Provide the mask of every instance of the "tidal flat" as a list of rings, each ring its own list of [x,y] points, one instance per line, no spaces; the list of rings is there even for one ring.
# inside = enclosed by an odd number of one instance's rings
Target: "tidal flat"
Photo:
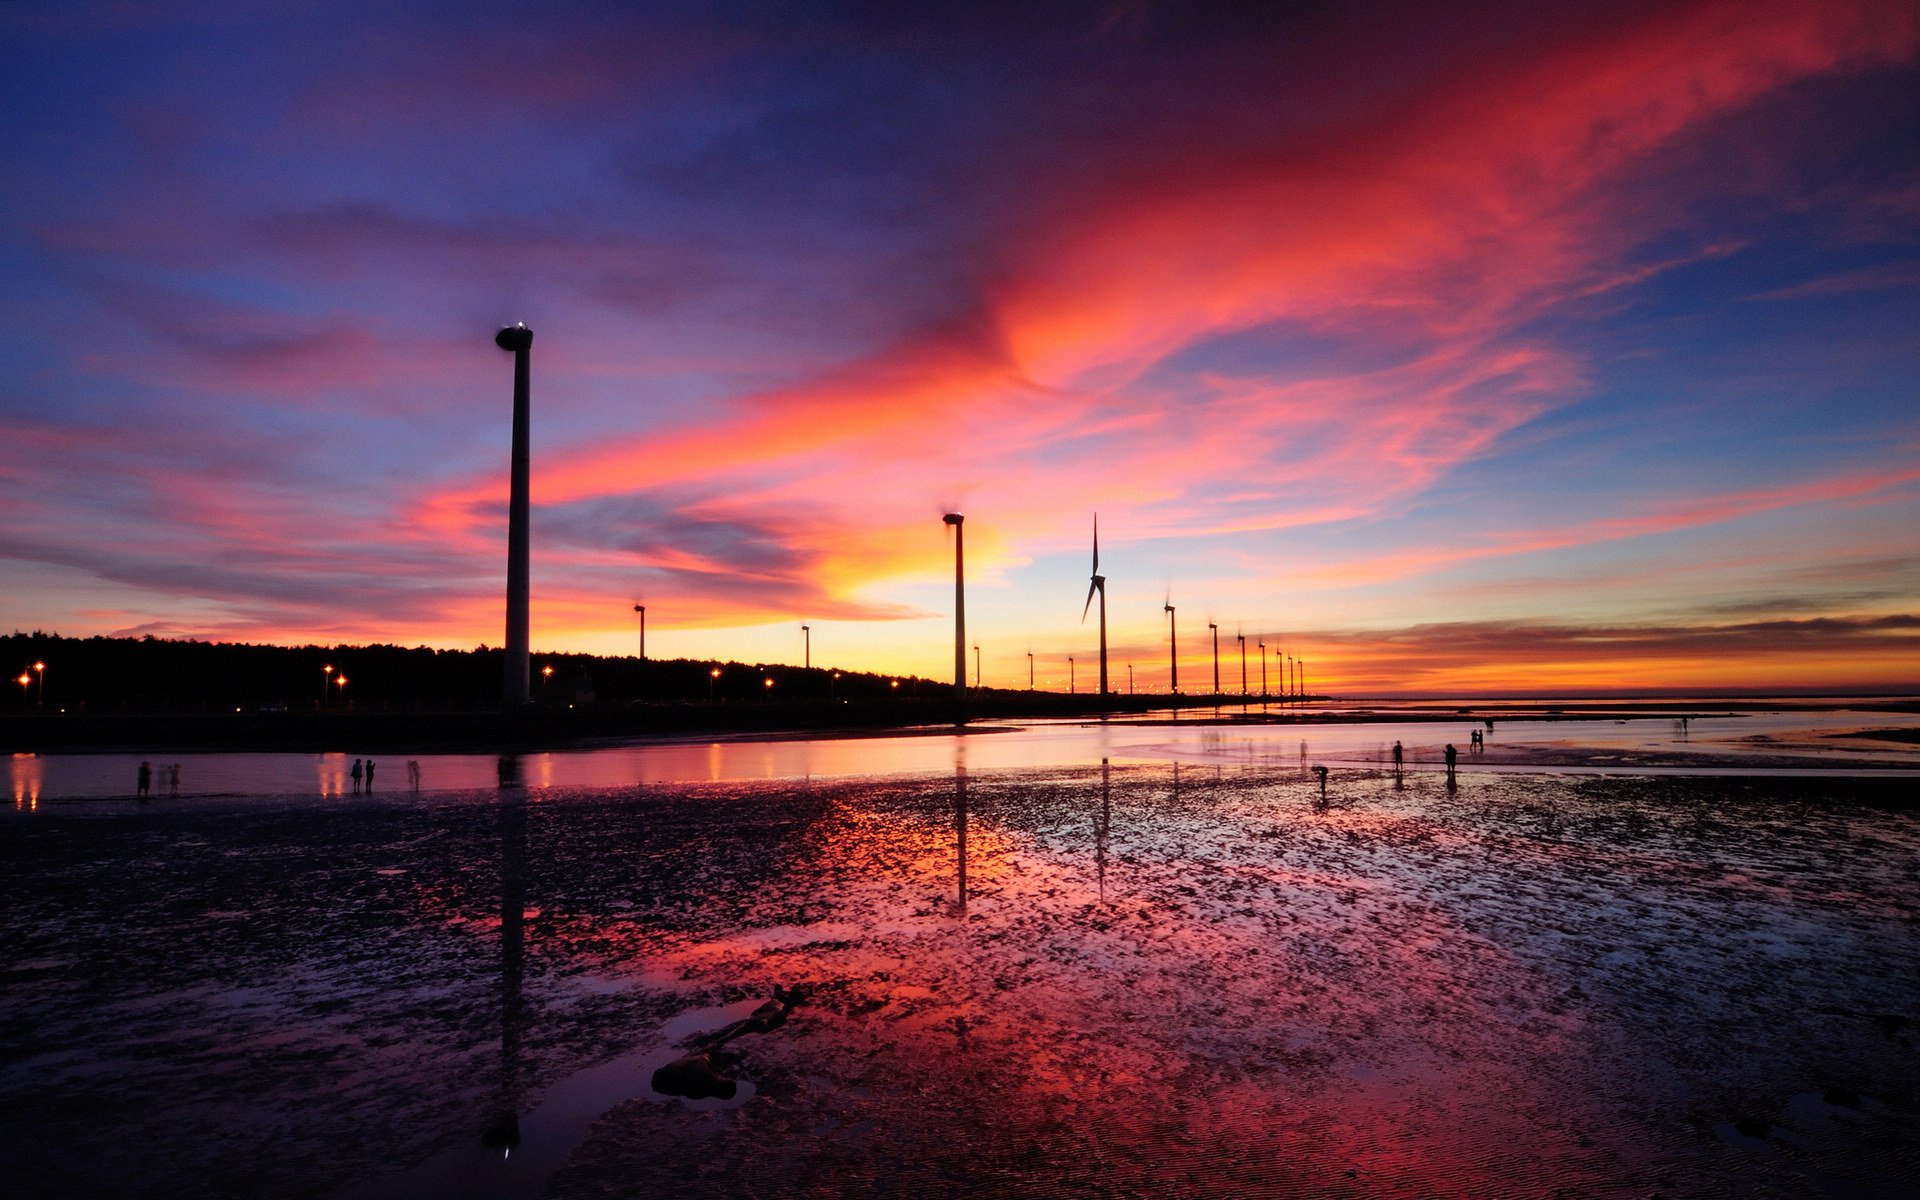
[[[1266,762],[1220,766],[1141,765],[741,784],[49,804],[1,816],[0,1177],[21,1197],[725,1196],[1907,1196],[1920,1188],[1920,819],[1912,779],[1629,777],[1473,773],[1337,772],[1324,803],[1311,775]],[[707,1061],[733,1094],[695,1099],[653,1091],[654,1072],[777,995],[790,1001],[783,1023],[715,1043]]]

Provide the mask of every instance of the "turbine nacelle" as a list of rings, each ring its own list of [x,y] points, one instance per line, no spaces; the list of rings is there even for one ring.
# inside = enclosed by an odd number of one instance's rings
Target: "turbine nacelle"
[[[531,348],[532,332],[522,322],[515,325],[502,328],[496,335],[496,345],[503,350],[513,352],[525,351]]]

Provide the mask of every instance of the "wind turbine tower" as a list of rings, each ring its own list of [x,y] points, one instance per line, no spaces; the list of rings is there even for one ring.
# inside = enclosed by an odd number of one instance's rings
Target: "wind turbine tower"
[[[1175,609],[1168,598],[1164,603],[1164,610],[1169,617],[1170,641],[1170,693],[1178,695],[1177,664],[1177,633]]]
[[[532,333],[523,323],[503,328],[496,335],[496,346],[515,355],[510,491],[504,678],[504,701],[509,706],[525,705],[530,699],[529,629],[530,619],[530,541],[529,458],[530,400],[529,362]]]
[[[949,513],[943,516],[944,523],[952,527],[954,532],[955,546],[955,683],[956,700],[964,704],[966,689],[963,534],[963,514]]]

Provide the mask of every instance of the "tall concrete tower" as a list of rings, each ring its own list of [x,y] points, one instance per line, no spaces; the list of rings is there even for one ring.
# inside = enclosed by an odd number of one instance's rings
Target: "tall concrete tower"
[[[529,362],[532,333],[523,323],[501,329],[496,336],[496,345],[515,355],[514,392],[506,610],[504,700],[508,706],[524,705],[530,698],[529,630],[530,620],[530,549]]]

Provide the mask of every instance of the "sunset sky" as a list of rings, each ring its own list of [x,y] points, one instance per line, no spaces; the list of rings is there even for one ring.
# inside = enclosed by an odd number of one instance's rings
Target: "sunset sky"
[[[1088,680],[1098,635],[1081,617],[1097,510],[1117,684],[1167,685],[1166,598],[1178,607],[1182,687],[1212,683],[1207,622],[1220,625],[1223,684],[1238,689],[1238,634],[1307,660],[1311,686],[1351,694],[1700,688],[1920,688],[1920,15],[1912,1],[1421,4],[690,5],[67,2],[7,4],[0,46],[9,135],[0,151],[0,301],[14,333],[0,377],[0,626],[56,633],[469,646],[502,642],[511,362],[491,341],[500,324],[527,322],[533,341],[533,647],[631,654],[644,602],[650,655],[799,662],[804,621],[819,664],[940,676],[951,672],[952,546],[941,513],[966,513],[969,629],[992,685],[1065,684],[1070,653]]]

